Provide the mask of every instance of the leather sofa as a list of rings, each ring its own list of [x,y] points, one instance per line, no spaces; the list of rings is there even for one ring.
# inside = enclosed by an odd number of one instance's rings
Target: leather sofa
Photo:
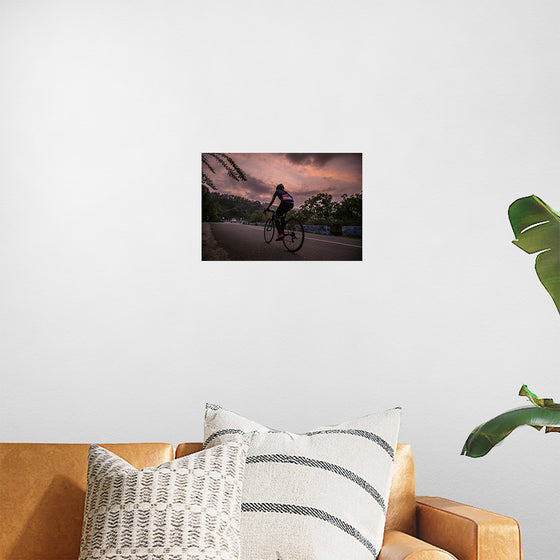
[[[0,443],[0,560],[74,560],[78,559],[87,472],[88,444]],[[378,560],[516,560],[522,559],[519,525],[513,519],[441,498],[415,496],[414,462],[410,446],[399,442],[395,459],[395,466],[389,501],[384,541]],[[164,443],[129,443],[102,445],[139,469],[160,464],[202,449],[201,443],[183,443],[177,446],[175,453],[172,445]]]

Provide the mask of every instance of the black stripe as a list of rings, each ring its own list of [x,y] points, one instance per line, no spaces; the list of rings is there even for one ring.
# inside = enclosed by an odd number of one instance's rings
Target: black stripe
[[[386,451],[393,460],[394,458],[394,449],[388,442],[376,434],[364,430],[352,429],[329,429],[325,430],[322,430],[310,432],[303,434],[308,436],[324,434],[344,434],[362,437],[372,441],[376,443]]]
[[[373,544],[367,539],[356,529],[347,523],[336,517],[322,510],[310,507],[290,504],[266,503],[242,503],[241,508],[242,512],[284,513],[310,516],[327,522],[342,530],[356,539],[369,550],[374,557],[377,557],[377,552]]]
[[[365,480],[351,471],[338,465],[323,461],[301,456],[295,456],[275,454],[269,455],[257,455],[247,457],[247,463],[261,463],[268,462],[294,464],[323,469],[347,478],[361,487],[375,499],[382,509],[384,514],[386,513],[386,506],[383,498],[375,488]]]
[[[240,434],[244,435],[247,433],[242,430],[238,429],[224,429],[216,432],[212,434],[207,438],[203,444],[203,448],[206,448],[210,441],[214,439],[223,435],[230,434]]]
[[[365,438],[376,443],[386,451],[393,460],[394,460],[395,453],[393,447],[385,440],[376,434],[368,431],[355,429],[328,429],[326,430],[321,430],[295,435],[306,436],[311,436],[325,434],[343,434],[356,436]],[[225,429],[214,433],[204,442],[203,447],[205,448],[211,440],[222,435],[230,433],[238,433],[242,434],[249,433],[238,429]],[[259,432],[255,430],[256,433],[281,433],[292,436],[291,432],[272,430],[269,429],[265,432]]]

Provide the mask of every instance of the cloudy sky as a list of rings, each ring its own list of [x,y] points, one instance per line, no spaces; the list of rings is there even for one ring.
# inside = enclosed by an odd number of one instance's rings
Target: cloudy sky
[[[362,154],[350,153],[228,153],[247,176],[247,182],[237,182],[229,177],[221,165],[212,166],[216,172],[211,178],[219,193],[240,195],[249,199],[270,202],[276,185],[280,183],[294,196],[296,207],[300,205],[308,198],[320,192],[332,193],[334,200],[340,200],[343,194],[351,195],[362,192]]]

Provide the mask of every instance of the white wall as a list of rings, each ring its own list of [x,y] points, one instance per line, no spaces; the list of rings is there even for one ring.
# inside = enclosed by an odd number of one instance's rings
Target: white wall
[[[514,199],[535,192],[556,209],[560,207],[559,3],[548,1],[310,1],[29,1],[4,0],[0,5],[0,368],[0,441],[185,441],[201,439],[203,404],[210,400],[271,425],[299,431],[397,405],[404,406],[401,440],[414,445],[418,494],[442,495],[513,516],[520,521],[526,557],[535,560],[555,559],[559,544],[557,503],[559,437],[521,429],[483,460],[458,456],[465,438],[478,423],[524,402],[515,395],[523,382],[539,394],[560,398],[558,345],[560,318],[533,270],[533,258],[514,247],[506,209]],[[200,263],[199,200],[200,153],[204,151],[348,151],[364,153],[365,238],[363,263]],[[280,301],[274,288],[283,284],[290,297]]]

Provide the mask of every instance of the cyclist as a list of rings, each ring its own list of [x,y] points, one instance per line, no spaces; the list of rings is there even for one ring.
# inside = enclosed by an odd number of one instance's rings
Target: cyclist
[[[277,241],[283,240],[284,235],[285,219],[286,213],[294,207],[294,200],[291,194],[287,192],[282,184],[278,184],[272,199],[267,208],[266,211],[270,211],[271,206],[277,197],[280,201],[279,205],[276,210],[275,217],[275,222],[278,233]]]

